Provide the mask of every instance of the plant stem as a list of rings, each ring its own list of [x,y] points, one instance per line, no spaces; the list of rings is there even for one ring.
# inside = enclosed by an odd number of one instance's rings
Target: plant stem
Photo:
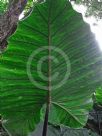
[[[47,132],[48,122],[49,111],[50,107],[49,104],[47,104],[45,117],[44,121],[43,130],[42,136],[47,136]]]

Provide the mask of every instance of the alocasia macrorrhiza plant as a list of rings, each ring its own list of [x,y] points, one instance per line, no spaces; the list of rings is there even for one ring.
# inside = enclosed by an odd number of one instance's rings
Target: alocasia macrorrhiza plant
[[[80,128],[84,126],[87,122],[88,112],[92,106],[92,95],[97,87],[101,86],[102,80],[102,55],[95,40],[94,35],[90,31],[89,25],[84,22],[81,15],[75,11],[73,9],[69,1],[65,0],[47,0],[42,3],[35,6],[33,11],[29,17],[25,20],[19,22],[17,30],[14,35],[10,37],[8,41],[9,45],[7,50],[2,56],[0,60],[0,112],[4,120],[6,120],[5,126],[13,136],[27,136],[28,133],[34,130],[34,129],[41,119],[44,120],[44,128],[41,136],[46,136],[48,122],[55,125],[63,125],[74,128]]]

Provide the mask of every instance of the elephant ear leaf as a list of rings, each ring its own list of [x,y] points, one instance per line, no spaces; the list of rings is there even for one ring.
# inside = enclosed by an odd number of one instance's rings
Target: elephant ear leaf
[[[44,3],[36,5],[31,15],[27,19],[20,22],[17,30],[15,34],[8,40],[9,42],[8,50],[5,52],[0,60],[0,112],[4,120],[6,120],[5,127],[10,131],[12,135],[26,136],[28,133],[34,129],[40,120],[40,114],[43,105],[50,105],[49,122],[56,125],[64,125],[75,128],[79,128],[84,126],[87,120],[88,112],[92,106],[92,102],[91,97],[94,92],[96,88],[100,86],[102,82],[102,56],[94,37],[94,36],[90,31],[89,25],[84,22],[82,18],[81,14],[74,11],[69,1],[65,0],[46,0]],[[44,110],[42,110],[44,114]]]

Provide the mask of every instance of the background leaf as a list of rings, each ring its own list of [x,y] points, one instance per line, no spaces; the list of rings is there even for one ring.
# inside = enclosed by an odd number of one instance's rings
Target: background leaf
[[[102,104],[102,88],[98,88],[96,91],[96,95],[95,93],[96,98],[96,102],[100,104]]]

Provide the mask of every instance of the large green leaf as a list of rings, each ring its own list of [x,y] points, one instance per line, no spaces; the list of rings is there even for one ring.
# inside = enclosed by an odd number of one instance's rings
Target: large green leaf
[[[2,114],[3,118],[7,120],[6,126],[14,136],[18,135],[22,136],[26,136],[29,131],[32,131],[40,119],[40,111],[43,105],[48,102],[48,94],[51,102],[50,108],[49,121],[54,124],[63,124],[70,127],[77,128],[84,126],[87,120],[88,110],[92,107],[92,102],[91,97],[96,88],[100,86],[102,81],[102,57],[97,44],[93,35],[90,31],[89,25],[84,22],[81,15],[76,12],[72,9],[71,4],[66,0],[46,0],[46,2],[41,4],[37,5],[31,15],[25,20],[19,23],[18,28],[16,32],[9,40],[9,44],[8,49],[5,53],[1,58],[0,63],[0,113]],[[42,67],[40,66],[42,62],[43,61]],[[52,80],[50,79],[55,78]]]

